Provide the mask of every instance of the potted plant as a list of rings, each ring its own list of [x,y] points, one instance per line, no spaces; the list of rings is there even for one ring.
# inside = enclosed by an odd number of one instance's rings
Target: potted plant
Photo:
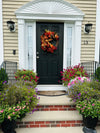
[[[76,109],[80,112],[78,113],[82,114],[83,118],[83,122],[85,127],[95,130],[96,124],[97,126],[98,119],[100,116],[100,100],[95,99],[91,98],[93,99],[81,101],[77,102],[76,107]]]
[[[22,117],[20,116],[23,115],[25,113],[29,112],[29,107],[27,103],[23,102],[22,102],[20,103],[19,103],[15,105],[10,106],[8,105],[1,105],[0,108],[0,120],[2,131],[5,133],[16,133],[15,129],[16,127],[16,121],[15,120]]]
[[[22,81],[17,81],[16,83],[10,84],[12,83],[8,84],[4,84],[3,89],[4,90],[0,92],[0,121],[2,128],[3,132],[6,133],[15,133],[15,120],[20,119],[24,116],[25,118],[25,114],[30,111],[34,112],[34,110],[38,102],[37,92],[37,88],[34,88],[33,83],[32,83],[28,81],[24,82],[26,81],[20,80]],[[11,122],[12,124],[14,126],[11,126]],[[7,124],[7,125],[5,124],[6,122]],[[7,130],[6,128],[7,126]]]

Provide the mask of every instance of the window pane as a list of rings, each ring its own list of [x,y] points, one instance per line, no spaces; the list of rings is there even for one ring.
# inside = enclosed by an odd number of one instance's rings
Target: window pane
[[[67,30],[67,67],[70,66],[71,66],[71,62],[72,54],[72,27],[68,27]]]
[[[32,31],[32,26],[28,26],[28,69],[31,69],[29,70],[33,69],[33,44]]]

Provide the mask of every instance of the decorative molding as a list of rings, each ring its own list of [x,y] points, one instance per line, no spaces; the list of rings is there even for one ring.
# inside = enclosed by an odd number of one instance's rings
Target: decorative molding
[[[2,10],[2,0],[0,0],[0,66],[1,64],[2,63],[4,59],[2,58],[4,58],[3,55],[3,23]]]
[[[79,9],[73,5],[67,2],[68,1],[60,0],[36,0],[31,2],[30,2],[26,4],[17,10],[16,9],[15,15],[16,13],[17,18],[32,19],[40,20],[40,19],[44,20],[46,19],[55,20],[59,20],[60,17],[60,20],[82,20],[84,15],[84,13]]]

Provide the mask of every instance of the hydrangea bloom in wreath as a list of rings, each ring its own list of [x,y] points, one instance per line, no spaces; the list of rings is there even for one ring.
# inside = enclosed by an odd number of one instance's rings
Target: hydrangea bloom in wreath
[[[49,30],[45,30],[45,31],[41,36],[41,47],[43,51],[46,51],[52,53],[56,50],[59,42],[57,41],[59,41],[59,37],[57,33],[55,32],[53,32]],[[51,43],[55,41],[56,41],[56,44],[55,45]]]

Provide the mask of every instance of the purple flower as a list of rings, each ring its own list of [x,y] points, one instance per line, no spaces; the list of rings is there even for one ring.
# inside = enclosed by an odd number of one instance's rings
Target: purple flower
[[[3,84],[6,84],[7,82],[8,81],[4,81]]]
[[[36,97],[36,95],[33,95],[33,97]]]
[[[33,113],[36,109],[33,109],[32,112]]]
[[[78,96],[81,96],[81,93],[79,93]]]
[[[35,88],[36,91],[38,91],[38,88]]]

